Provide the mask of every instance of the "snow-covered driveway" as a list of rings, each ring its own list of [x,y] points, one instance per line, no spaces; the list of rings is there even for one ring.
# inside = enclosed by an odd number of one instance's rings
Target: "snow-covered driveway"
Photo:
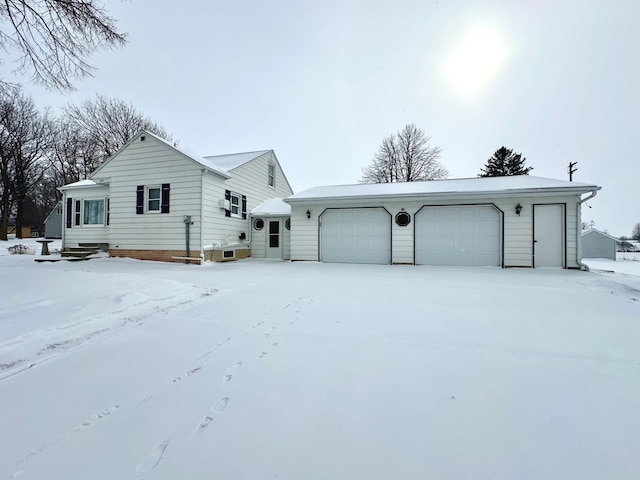
[[[497,479],[637,479],[640,463],[640,275],[546,270],[343,265],[250,261],[192,266],[104,258],[87,262],[36,264],[30,256],[0,256],[0,478],[41,479],[356,479],[492,478]]]

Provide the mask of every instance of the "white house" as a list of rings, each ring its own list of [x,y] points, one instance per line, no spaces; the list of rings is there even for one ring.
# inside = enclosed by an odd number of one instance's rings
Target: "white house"
[[[600,186],[523,175],[508,177],[490,177],[420,182],[315,187],[284,199],[291,205],[291,260],[356,263],[435,265],[473,265],[511,267],[539,267],[588,268],[580,262],[581,203],[595,195]]]
[[[250,256],[250,211],[269,198],[281,198],[293,194],[292,190],[273,150],[207,157],[198,157],[146,131],[141,131],[87,179],[62,187],[64,212],[63,249],[77,248],[87,244],[101,245],[110,255],[150,260],[181,261],[204,258],[218,260]]]
[[[596,229],[590,229],[582,232],[582,258],[603,258],[616,260],[616,253],[619,240],[614,237]]]

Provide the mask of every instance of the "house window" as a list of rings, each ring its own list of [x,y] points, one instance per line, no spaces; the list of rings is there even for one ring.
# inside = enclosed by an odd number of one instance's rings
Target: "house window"
[[[75,200],[75,207],[74,214],[75,212],[74,219],[74,225],[76,226],[80,226],[81,222],[81,200]]]
[[[411,218],[409,214],[405,212],[400,212],[396,215],[395,220],[397,225],[403,227],[409,225]]]
[[[106,225],[108,226],[110,223],[110,199],[108,198],[106,198]]]
[[[230,200],[230,205],[231,215],[234,216],[240,216],[240,203],[241,199],[240,195],[234,194],[236,193],[231,193]]]
[[[268,185],[275,188],[275,165],[270,163],[268,165]]]
[[[225,190],[225,198],[224,202],[225,216],[228,217],[233,217],[245,219],[247,218],[247,196],[232,192],[229,190]]]
[[[264,222],[263,220],[258,218],[259,219],[255,219],[253,224],[255,230],[262,230],[264,227]]]
[[[98,200],[83,200],[83,225],[89,226],[92,225],[104,225],[105,213],[105,202],[103,198]]]
[[[147,212],[160,212],[161,200],[161,187],[147,187]]]

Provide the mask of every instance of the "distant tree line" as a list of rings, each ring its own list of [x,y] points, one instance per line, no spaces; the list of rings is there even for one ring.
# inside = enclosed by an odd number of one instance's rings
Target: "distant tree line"
[[[5,86],[0,93],[0,240],[6,240],[10,218],[14,220],[17,238],[21,237],[22,225],[35,225],[41,228],[45,217],[61,198],[58,188],[63,185],[85,179],[109,157],[128,142],[139,130],[145,129],[170,141],[174,141],[165,128],[140,112],[132,105],[117,99],[99,95],[78,105],[68,104],[59,116],[55,116],[47,109],[39,110],[32,99],[17,86]]]

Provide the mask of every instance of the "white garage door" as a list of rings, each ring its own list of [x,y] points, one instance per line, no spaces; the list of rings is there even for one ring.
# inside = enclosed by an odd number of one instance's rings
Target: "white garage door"
[[[328,209],[320,217],[320,260],[324,262],[339,263],[382,264],[389,264],[391,255],[391,222],[390,215],[384,208],[354,208],[350,209]]]
[[[501,234],[499,211],[492,206],[448,206],[446,207],[423,207],[415,216],[415,263],[419,265],[491,266],[501,266],[500,243]]]

